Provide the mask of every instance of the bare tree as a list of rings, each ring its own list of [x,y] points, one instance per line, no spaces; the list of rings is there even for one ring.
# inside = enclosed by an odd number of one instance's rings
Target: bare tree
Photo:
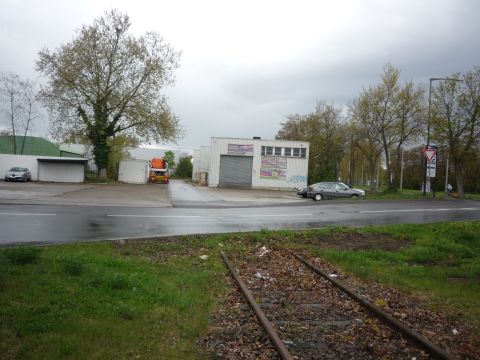
[[[109,139],[120,133],[134,137],[139,141],[175,141],[182,133],[178,118],[173,114],[168,105],[167,100],[161,93],[162,89],[174,82],[173,72],[178,66],[179,53],[175,52],[157,33],[149,32],[137,38],[129,34],[130,22],[128,15],[112,10],[94,21],[92,25],[82,27],[72,41],[51,52],[46,49],[41,51],[35,67],[48,78],[48,85],[41,90],[41,99],[50,112],[52,133],[56,138],[63,139],[74,133],[78,134],[83,133],[93,146],[93,153],[101,178],[106,177],[106,169],[110,152]]]
[[[27,135],[31,131],[33,123],[40,115],[38,105],[36,98],[37,94],[35,90],[35,84],[28,80],[22,82],[22,102],[23,114],[22,118],[23,124],[23,137],[21,149],[21,154],[23,154]]]
[[[37,104],[36,97],[35,84],[28,80],[21,80],[19,76],[13,73],[5,74],[0,74],[0,90],[1,100],[0,115],[5,119],[8,126],[7,133],[12,136],[13,142],[13,153],[16,154],[18,150],[17,145],[17,138],[18,134],[23,134],[23,139],[20,151],[20,154],[23,154],[26,136],[27,136],[32,127],[32,123],[39,117],[39,110]]]
[[[22,83],[18,75],[11,73],[6,74],[2,73],[0,75],[0,87],[1,103],[0,114],[7,124],[8,132],[13,138],[13,153],[16,154],[17,150],[16,137],[23,110],[22,103]]]

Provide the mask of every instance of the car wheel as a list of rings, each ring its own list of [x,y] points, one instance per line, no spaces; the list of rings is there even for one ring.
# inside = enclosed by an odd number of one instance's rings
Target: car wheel
[[[23,181],[26,182],[27,182],[27,176],[24,176]]]
[[[315,194],[313,198],[314,201],[319,201],[323,199],[322,195],[320,194]]]
[[[353,194],[351,197],[351,198],[356,199],[360,196],[356,194]]]
[[[303,199],[304,198],[307,198],[307,194],[302,194]]]

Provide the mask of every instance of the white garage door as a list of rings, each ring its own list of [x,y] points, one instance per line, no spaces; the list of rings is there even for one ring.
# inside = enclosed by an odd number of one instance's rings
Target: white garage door
[[[232,185],[251,186],[252,182],[252,171],[253,157],[243,156],[221,155],[220,160],[220,168],[219,181],[220,185]]]
[[[39,162],[39,181],[60,182],[84,182],[84,163],[62,163]]]

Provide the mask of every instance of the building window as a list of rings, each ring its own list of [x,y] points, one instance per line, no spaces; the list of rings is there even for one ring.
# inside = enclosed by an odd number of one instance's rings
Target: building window
[[[266,155],[271,155],[269,156],[273,155],[273,147],[268,147],[267,145],[266,150]]]
[[[291,151],[293,149],[289,148],[284,148],[284,155],[287,156],[292,156]]]
[[[300,148],[293,148],[293,156],[296,157],[300,157]]]
[[[276,147],[274,148],[275,154],[275,156],[281,156],[282,154],[282,148],[280,147]]]
[[[303,158],[306,158],[306,148],[301,148],[301,155],[299,155]]]

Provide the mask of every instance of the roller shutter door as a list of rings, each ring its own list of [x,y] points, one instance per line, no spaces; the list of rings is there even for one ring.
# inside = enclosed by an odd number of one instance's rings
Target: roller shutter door
[[[220,164],[219,185],[233,185],[252,186],[252,171],[253,157],[243,156],[221,155],[220,160]]]
[[[84,172],[85,167],[83,163],[56,163],[40,162],[38,170],[39,177],[38,181],[55,182],[76,182],[76,183],[84,181]]]

